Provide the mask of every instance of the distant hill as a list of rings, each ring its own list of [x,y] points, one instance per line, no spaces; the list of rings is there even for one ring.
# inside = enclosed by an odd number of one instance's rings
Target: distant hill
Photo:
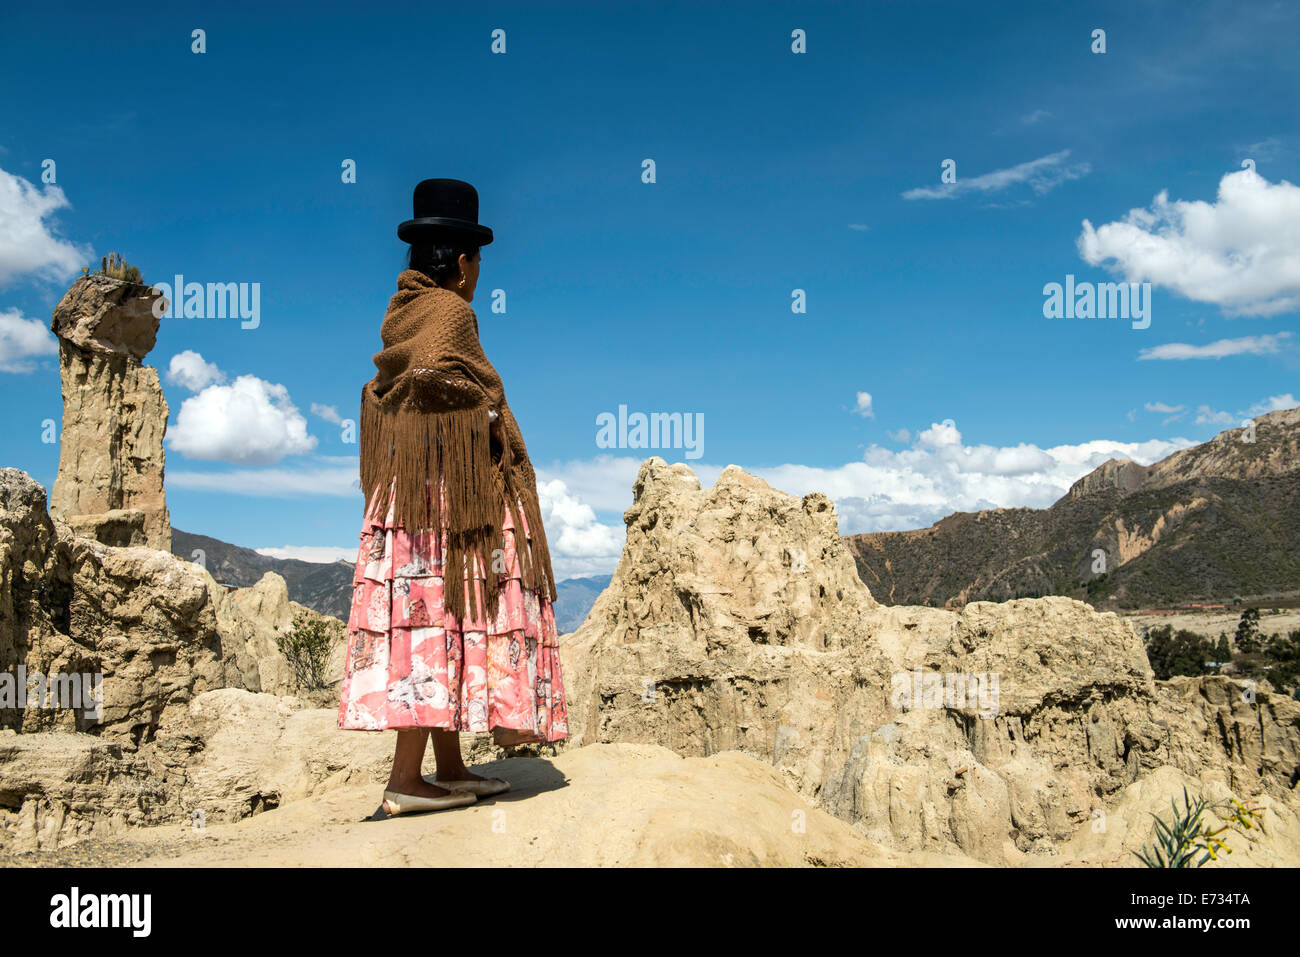
[[[172,552],[185,560],[194,560],[193,553],[196,549],[204,551],[204,566],[214,578],[239,587],[254,585],[267,571],[273,571],[285,578],[290,598],[318,612],[346,620],[350,609],[353,562],[341,560],[330,564],[268,557],[250,549],[228,543],[212,537],[185,532],[172,527]]]
[[[846,536],[862,578],[877,599],[888,604],[959,604],[969,601],[1060,595],[1127,608],[1175,604],[1189,601],[1284,595],[1300,592],[1300,408],[1257,417],[1253,443],[1243,429],[1234,429],[1147,467],[1127,460],[1110,460],[1079,480],[1063,498],[1047,509],[1001,509],[949,515],[928,529]],[[1095,550],[1104,550],[1106,572],[1094,573]]]
[[[560,582],[557,586],[557,601],[555,605],[555,614],[558,631],[563,634],[575,631],[585,620],[600,593],[609,585],[612,575],[576,578]]]
[[[273,571],[285,578],[291,599],[316,611],[346,620],[349,614],[352,589],[353,562],[318,563],[264,556],[255,551],[207,536],[189,533],[173,528],[173,553],[186,560],[193,560],[193,550],[203,549],[205,567],[216,578],[240,588],[254,584],[268,571]],[[599,594],[609,584],[610,576],[571,579],[558,583],[555,610],[558,630],[563,634],[575,630],[586,617]]]

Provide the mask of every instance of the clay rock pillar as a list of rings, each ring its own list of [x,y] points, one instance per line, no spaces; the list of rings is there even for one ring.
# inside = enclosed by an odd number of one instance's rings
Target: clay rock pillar
[[[152,310],[159,295],[146,286],[100,275],[78,278],[54,310],[51,328],[59,340],[63,411],[59,467],[51,502],[51,512],[67,522],[77,535],[115,546],[142,545],[167,551],[171,550],[171,531],[164,491],[164,437],[169,413],[156,370],[141,363],[155,343],[160,320]]]

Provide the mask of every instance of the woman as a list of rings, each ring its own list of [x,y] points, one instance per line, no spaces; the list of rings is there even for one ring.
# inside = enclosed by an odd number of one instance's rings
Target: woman
[[[383,349],[373,357],[378,373],[362,390],[360,479],[367,498],[356,567],[339,716],[340,729],[397,730],[396,751],[383,805],[389,815],[456,807],[509,789],[508,782],[472,774],[463,764],[458,732],[492,732],[499,746],[558,741],[567,736],[567,717],[552,604],[556,595],[532,466],[499,377],[481,348],[472,300],[479,273],[481,246],[492,242],[492,230],[478,224],[478,197],[473,185],[458,180],[431,179],[415,187],[413,219],[401,224],[397,235],[412,247],[381,327]],[[438,768],[432,784],[421,776],[422,758],[430,735]]]

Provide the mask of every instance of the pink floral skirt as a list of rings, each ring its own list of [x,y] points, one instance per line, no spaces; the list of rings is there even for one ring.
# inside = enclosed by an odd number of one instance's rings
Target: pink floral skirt
[[[568,736],[567,715],[554,614],[550,600],[544,593],[523,588],[513,524],[507,509],[504,526],[505,574],[500,580],[497,614],[493,620],[456,619],[444,606],[444,557],[447,547],[446,527],[438,537],[430,530],[413,535],[394,522],[391,494],[387,516],[382,521],[374,508],[363,521],[355,570],[338,724],[344,730],[436,728],[485,733],[496,727],[531,732],[552,743]],[[480,599],[486,587],[485,568],[477,557],[458,584],[468,582]],[[518,513],[527,537],[528,530],[521,506]]]

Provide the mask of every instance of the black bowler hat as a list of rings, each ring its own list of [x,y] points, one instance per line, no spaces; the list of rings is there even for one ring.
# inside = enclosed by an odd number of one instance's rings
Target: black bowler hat
[[[406,243],[427,243],[446,242],[482,246],[493,242],[492,229],[478,224],[478,193],[470,183],[455,179],[436,178],[422,181],[415,188],[413,198],[413,219],[400,223],[397,236]]]

